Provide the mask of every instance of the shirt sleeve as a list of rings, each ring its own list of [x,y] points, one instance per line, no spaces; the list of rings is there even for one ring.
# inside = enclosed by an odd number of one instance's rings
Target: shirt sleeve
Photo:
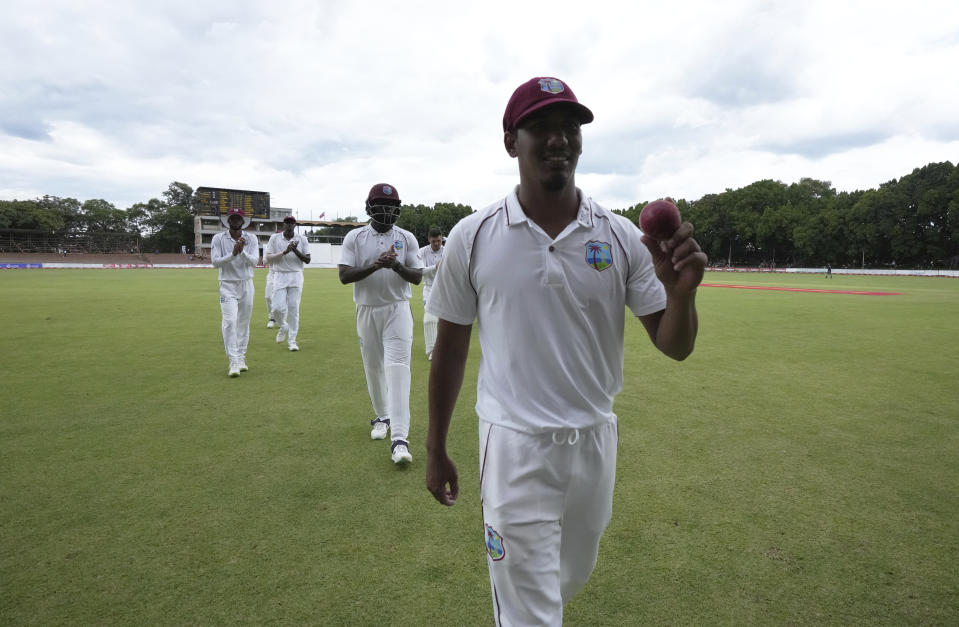
[[[257,264],[259,258],[258,243],[257,237],[249,233],[244,233],[245,243],[243,253],[244,258],[248,265],[253,266]]]
[[[636,317],[647,315],[665,309],[666,301],[665,289],[655,273],[651,253],[640,240],[641,234],[639,229],[629,225],[629,229],[625,229],[625,234],[630,261],[626,287],[626,304]]]
[[[418,243],[412,234],[406,234],[405,238],[407,242],[407,250],[414,251],[414,254],[408,256],[406,267],[413,269],[419,269],[423,268],[423,263],[419,253]]]
[[[282,251],[276,249],[275,238],[276,240],[275,234],[269,237],[270,238],[264,251],[264,259],[268,255],[275,254]]]
[[[355,248],[358,229],[354,229],[345,236],[341,247],[339,265],[353,267],[356,263]]]
[[[211,262],[213,266],[218,268],[227,264],[232,257],[232,250],[227,254],[223,254],[222,237],[219,233],[213,236],[211,247]]]
[[[443,260],[436,275],[431,293],[425,308],[430,313],[440,318],[456,324],[469,325],[475,320],[477,309],[477,294],[473,287],[469,274],[469,258],[470,252],[467,246],[467,234],[462,221],[451,230],[447,239]]]

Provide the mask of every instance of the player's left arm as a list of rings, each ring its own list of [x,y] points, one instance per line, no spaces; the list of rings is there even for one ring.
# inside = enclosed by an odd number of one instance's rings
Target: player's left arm
[[[438,323],[436,342],[434,349],[428,384],[428,407],[429,417],[427,441],[427,460],[426,479],[427,487],[437,501],[446,506],[453,506],[458,496],[458,471],[447,450],[447,438],[453,412],[462,386],[470,344],[472,324],[460,325],[441,318]]]
[[[703,278],[707,259],[696,240],[692,238],[693,226],[686,221],[669,240],[657,241],[644,234],[641,240],[652,255],[655,272],[666,291],[666,305],[664,310],[639,317],[655,346],[668,357],[681,361],[693,352],[698,331],[698,315],[695,304],[696,291]]]
[[[394,256],[390,268],[399,275],[406,281],[412,284],[417,285],[421,282],[423,273],[420,259],[418,251],[411,256],[411,265],[406,265]],[[411,236],[407,238],[407,251],[416,249],[410,246],[411,242],[415,247],[416,241]],[[395,256],[396,252],[395,249],[391,247],[391,251]]]
[[[421,282],[423,273],[422,269],[418,268],[412,268],[405,265],[397,259],[394,259],[390,269],[400,275],[403,279],[412,284],[417,285]]]
[[[309,252],[308,240],[304,237],[301,236],[297,241],[303,241],[302,251],[299,245],[291,247],[291,251],[305,264],[309,264],[311,260],[311,256]]]
[[[278,247],[276,240],[276,235],[270,237],[270,239],[264,252],[265,261],[269,265],[279,260],[283,255],[283,251],[277,249]]]

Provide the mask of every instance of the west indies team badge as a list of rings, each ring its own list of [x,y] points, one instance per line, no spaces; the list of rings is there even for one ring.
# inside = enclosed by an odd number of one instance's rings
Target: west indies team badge
[[[486,545],[488,554],[493,561],[497,561],[502,560],[505,556],[505,548],[503,538],[498,532],[489,525],[485,524],[486,536]]]
[[[605,242],[595,241],[589,241],[585,243],[586,251],[586,263],[598,271],[602,271],[610,267],[613,263],[610,244]]]
[[[405,245],[405,240],[401,239],[398,239],[393,242],[394,251],[398,253],[402,251]]]
[[[545,78],[538,81],[541,91],[555,94],[563,92],[565,88],[562,82],[554,78]]]

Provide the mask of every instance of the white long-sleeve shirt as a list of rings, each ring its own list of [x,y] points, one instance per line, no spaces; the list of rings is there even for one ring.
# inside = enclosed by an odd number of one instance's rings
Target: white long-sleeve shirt
[[[211,258],[212,264],[219,269],[219,280],[245,280],[252,279],[254,275],[254,269],[258,260],[258,249],[257,238],[251,233],[243,231],[244,247],[241,253],[234,257],[233,252],[235,242],[228,231],[223,231],[214,235],[211,244]]]
[[[443,250],[443,246],[437,251],[433,251],[432,246],[429,244],[419,249],[418,254],[423,267],[423,299],[424,305],[430,294],[438,266],[436,265],[442,260]]]

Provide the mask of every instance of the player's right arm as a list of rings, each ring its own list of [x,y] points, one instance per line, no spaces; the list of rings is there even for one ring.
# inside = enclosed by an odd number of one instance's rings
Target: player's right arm
[[[211,262],[213,266],[220,267],[231,261],[233,258],[233,249],[232,245],[228,251],[223,250],[222,242],[223,238],[221,234],[219,233],[214,236],[211,245]]]
[[[435,278],[439,265],[439,263],[431,266],[427,266],[422,269],[422,278],[432,280]]]
[[[358,229],[349,232],[345,237],[342,244],[340,262],[338,266],[339,278],[342,284],[347,284],[359,281],[366,278],[381,267],[379,259],[371,265],[365,266],[358,265],[360,258],[357,243],[357,236],[360,230]]]
[[[278,247],[276,243],[276,233],[270,237],[270,238],[264,253],[265,260],[268,265],[272,265],[274,261],[280,259],[283,255],[283,250],[277,250]]]
[[[477,315],[478,296],[469,278],[470,255],[466,244],[473,239],[475,232],[471,218],[465,218],[451,230],[449,238],[450,245],[444,255],[444,261],[437,274],[426,310],[439,318],[436,342],[433,349],[428,391],[429,423],[427,441],[427,488],[441,505],[454,505],[458,495],[458,475],[456,467],[447,452],[447,436],[453,411],[462,385],[469,348],[472,327]]]
[[[433,350],[428,393],[429,421],[427,441],[427,465],[426,478],[427,488],[442,505],[453,506],[458,496],[458,471],[447,451],[447,437],[452,414],[462,385],[469,348],[472,325],[459,325],[440,318],[438,325],[436,342]]]
[[[367,277],[380,268],[375,264],[365,267],[358,268],[341,264],[338,266],[339,276],[342,284],[347,284],[359,281]]]

